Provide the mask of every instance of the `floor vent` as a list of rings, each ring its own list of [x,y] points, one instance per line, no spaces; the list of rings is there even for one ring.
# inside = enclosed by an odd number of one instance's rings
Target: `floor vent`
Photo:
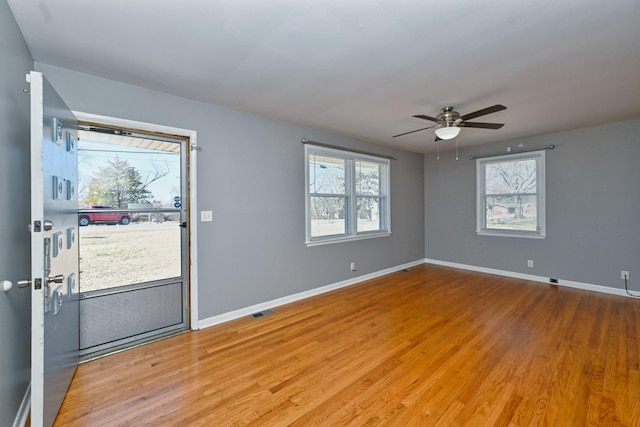
[[[251,318],[256,319],[275,313],[272,311],[274,310],[268,309],[261,311],[250,315]]]

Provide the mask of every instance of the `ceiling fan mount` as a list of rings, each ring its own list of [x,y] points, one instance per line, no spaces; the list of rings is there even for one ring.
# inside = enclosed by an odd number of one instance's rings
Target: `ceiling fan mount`
[[[453,106],[449,106],[442,108],[440,113],[435,117],[439,125],[444,125],[447,123],[455,123],[461,116],[459,112],[455,111]]]
[[[451,139],[456,137],[459,133],[461,127],[466,127],[488,129],[500,129],[505,124],[495,123],[467,122],[467,120],[504,110],[507,108],[499,103],[490,107],[485,108],[462,116],[459,112],[455,111],[453,106],[449,106],[441,108],[441,112],[434,117],[423,115],[414,115],[413,117],[435,122],[436,124],[431,126],[395,135],[392,137],[397,137],[417,132],[428,129],[435,128],[436,134],[436,141],[443,139]]]

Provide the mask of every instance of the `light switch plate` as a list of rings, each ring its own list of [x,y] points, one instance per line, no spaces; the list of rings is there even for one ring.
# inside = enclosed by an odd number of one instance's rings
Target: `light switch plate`
[[[201,211],[201,222],[211,222],[212,220],[212,211]]]

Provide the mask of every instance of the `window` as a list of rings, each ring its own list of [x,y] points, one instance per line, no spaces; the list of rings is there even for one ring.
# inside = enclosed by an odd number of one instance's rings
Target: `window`
[[[321,244],[353,239],[376,237],[390,234],[389,217],[389,160],[372,156],[333,149],[305,145],[306,167],[306,245]]]
[[[477,178],[477,233],[484,235],[494,235],[539,238],[546,238],[545,221],[545,200],[544,171],[545,155],[544,151],[531,152],[507,155],[476,160]]]

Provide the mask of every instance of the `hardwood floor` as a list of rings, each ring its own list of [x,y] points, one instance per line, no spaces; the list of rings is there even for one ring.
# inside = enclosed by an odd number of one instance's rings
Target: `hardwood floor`
[[[248,317],[192,333],[188,333],[83,364],[78,369],[55,425],[60,426],[304,426],[381,425],[404,426],[538,425],[555,426],[615,425],[640,426],[640,300],[584,291],[423,264],[407,272],[400,272],[275,309],[275,314],[255,320]]]

